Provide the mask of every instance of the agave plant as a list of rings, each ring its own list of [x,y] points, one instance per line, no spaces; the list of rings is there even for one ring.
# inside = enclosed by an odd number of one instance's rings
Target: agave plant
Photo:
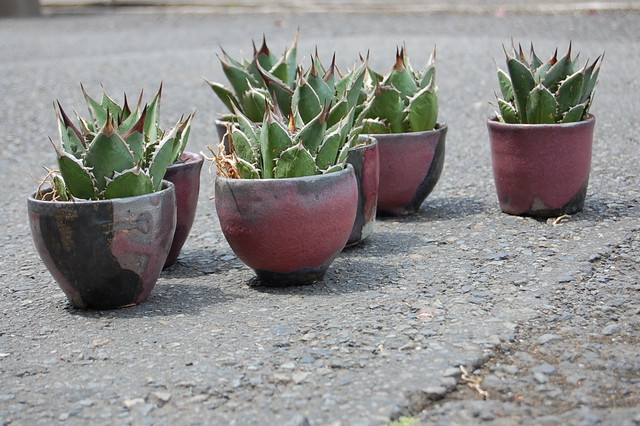
[[[581,68],[579,64],[579,53],[575,58],[571,58],[571,43],[566,54],[558,59],[557,49],[552,57],[546,63],[539,59],[531,44],[530,59],[526,58],[520,45],[517,50],[514,44],[510,55],[505,49],[507,72],[499,68],[498,75],[502,98],[498,98],[499,112],[496,116],[500,121],[513,124],[543,124],[575,122],[585,120],[588,116],[603,56],[599,56],[589,65],[588,61]]]
[[[217,153],[213,152],[219,175],[230,178],[254,179],[267,178],[286,178],[315,175],[335,171],[343,168],[347,158],[348,150],[356,144],[358,132],[354,130],[350,120],[341,120],[329,127],[330,111],[326,105],[316,116],[301,127],[296,123],[304,123],[297,109],[288,119],[279,112],[268,108],[261,123],[256,123],[237,110],[237,126],[229,126],[231,141],[228,148],[221,142]]]
[[[54,191],[52,196],[59,200],[82,199],[111,199],[146,194],[160,190],[166,168],[178,159],[187,144],[193,113],[186,118],[182,117],[170,131],[164,132],[159,125],[160,102],[162,86],[151,103],[142,107],[142,93],[135,109],[130,110],[125,93],[124,106],[120,106],[104,92],[100,103],[93,99],[82,88],[91,119],[84,119],[78,115],[79,126],[74,125],[59,103],[55,104],[61,143],[57,144],[51,141],[57,155],[59,170],[53,174]]]
[[[290,48],[285,50],[281,57],[276,57],[267,46],[266,36],[259,50],[253,44],[253,57],[251,61],[233,59],[223,49],[223,57],[218,57],[224,73],[231,86],[231,90],[220,83],[207,81],[214,92],[232,115],[235,110],[239,110],[250,119],[257,122],[262,121],[266,108],[266,103],[273,104],[271,93],[275,93],[281,109],[285,114],[290,114],[290,101],[295,82],[297,70],[297,52],[298,34],[297,31],[294,40]]]
[[[433,130],[437,124],[438,106],[437,89],[435,83],[435,61],[436,53],[435,49],[425,67],[420,72],[415,72],[412,67],[405,46],[396,50],[396,61],[390,72],[383,76],[369,69],[367,75],[365,90],[367,94],[366,100],[356,120],[357,124],[362,126],[362,132],[378,134],[389,133],[401,133]]]

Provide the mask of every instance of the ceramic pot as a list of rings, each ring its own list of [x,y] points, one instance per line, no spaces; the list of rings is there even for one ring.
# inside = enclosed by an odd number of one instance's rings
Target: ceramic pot
[[[439,179],[444,165],[447,125],[438,123],[436,130],[429,131],[391,134],[381,134],[371,135],[378,139],[380,163],[380,177],[377,209],[379,214],[398,215],[405,215],[417,212],[425,199],[432,191]]]
[[[562,124],[510,124],[502,123],[493,118],[487,121],[490,139],[494,179],[501,210],[508,214],[551,217],[578,212],[583,208],[589,179],[595,118],[591,116],[586,121]]]
[[[340,171],[321,175],[282,179],[232,179],[217,177],[215,183],[215,204],[221,228],[230,246],[239,259],[254,270],[261,281],[268,285],[290,285],[309,284],[322,279],[331,263],[344,247],[353,228],[358,202],[358,188],[353,167],[348,164],[346,168]]]
[[[163,190],[151,194],[110,200],[62,202],[36,200],[34,192],[28,199],[28,212],[31,231],[36,248],[43,262],[71,303],[77,308],[110,309],[136,304],[145,300],[152,290],[161,272],[171,245],[176,222],[176,209],[175,190],[172,183],[165,181]]]
[[[358,186],[358,206],[354,225],[350,236],[346,246],[354,245],[366,239],[373,233],[375,222],[378,195],[379,177],[379,156],[378,143],[376,139],[372,137],[361,136],[359,145],[349,150],[347,162],[353,166]]]
[[[203,163],[203,157],[195,153],[188,152],[184,152],[181,156],[179,161],[169,166],[165,174],[164,179],[173,183],[175,187],[177,207],[177,222],[172,244],[164,266],[165,268],[174,264],[188,236],[194,221],[198,200],[200,184],[200,174]]]

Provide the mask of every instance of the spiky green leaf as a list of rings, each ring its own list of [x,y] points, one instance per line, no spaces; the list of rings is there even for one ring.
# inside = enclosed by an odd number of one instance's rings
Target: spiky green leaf
[[[107,122],[92,142],[86,153],[84,162],[87,167],[91,168],[97,184],[98,191],[102,191],[106,186],[106,178],[112,178],[115,172],[120,172],[131,168],[135,165],[133,154],[126,143],[116,131],[108,117]]]
[[[56,150],[58,155],[58,163],[59,169],[68,190],[74,197],[82,199],[91,199],[97,196],[97,192],[91,172],[84,166],[81,161],[69,154],[60,150]]]
[[[262,159],[262,166],[263,178],[273,178],[273,171],[276,164],[276,158],[286,149],[293,145],[290,133],[284,125],[273,117],[273,113],[267,112],[260,131],[260,151]]]
[[[437,92],[431,84],[421,90],[412,97],[410,99],[409,105],[407,108],[407,118],[409,122],[410,131],[414,132],[434,130],[436,124],[438,115],[438,103]]]
[[[282,152],[282,153],[278,159],[274,172],[274,178],[289,178],[313,175],[317,173],[316,165],[313,157],[309,151],[300,143],[299,143]]]
[[[512,103],[507,102],[501,99],[498,99],[498,103],[500,114],[499,118],[503,122],[511,124],[519,124],[520,122],[517,115],[516,111]]]
[[[294,143],[301,143],[313,155],[315,155],[324,138],[327,127],[326,114],[322,111],[297,132],[294,138]]]
[[[550,124],[555,122],[556,112],[558,106],[555,98],[549,89],[540,84],[531,91],[528,97],[526,107],[527,123],[534,124]]]
[[[240,108],[239,102],[235,96],[230,90],[220,83],[212,82],[205,80],[223,104],[229,111],[233,111],[235,106],[236,108]]]
[[[336,164],[338,154],[341,148],[342,141],[342,137],[339,131],[336,131],[326,136],[317,153],[315,162],[319,170],[324,170],[333,165]]]
[[[582,93],[582,89],[584,81],[584,75],[580,72],[576,72],[560,83],[560,85],[556,93],[556,98],[558,105],[558,119],[572,107],[579,103]]]
[[[498,79],[501,93],[503,98],[506,102],[510,102],[514,100],[514,92],[512,83],[510,78],[508,74],[503,71],[502,69],[498,69]]]
[[[108,183],[104,192],[104,198],[109,199],[122,198],[141,195],[148,194],[153,192],[153,186],[151,178],[138,167],[115,174],[114,179]]]
[[[520,120],[523,124],[527,122],[527,115],[526,108],[528,95],[535,88],[535,83],[533,75],[527,66],[513,57],[507,57],[507,66],[513,88],[515,102]]]
[[[317,93],[304,77],[300,76],[292,97],[292,103],[291,108],[299,114],[303,122],[306,123],[310,121],[322,111],[323,106]]]
[[[239,176],[243,179],[260,179],[260,170],[256,168],[254,164],[248,162],[240,158],[236,158],[236,165]]]
[[[174,127],[157,145],[150,161],[148,169],[152,182],[154,191],[160,190],[162,185],[162,180],[166,172],[167,167],[172,163],[172,157],[175,146],[178,142],[176,138],[177,128]]]
[[[258,161],[256,154],[255,149],[251,142],[245,133],[238,128],[234,127],[231,134],[232,142],[232,150],[236,155],[239,158],[249,163],[257,165]]]
[[[585,103],[574,106],[566,112],[562,118],[562,123],[568,123],[582,121],[584,117],[586,110],[586,104]]]

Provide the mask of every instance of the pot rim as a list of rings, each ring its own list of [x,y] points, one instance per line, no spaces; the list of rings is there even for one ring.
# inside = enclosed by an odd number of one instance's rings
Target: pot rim
[[[363,150],[369,148],[378,144],[378,140],[376,139],[376,135],[372,134],[363,134],[359,135],[359,142],[361,138],[365,140],[361,143],[356,144],[355,146],[349,149],[349,151],[356,151]]]
[[[66,201],[53,201],[38,199],[35,198],[37,191],[32,192],[28,197],[28,202],[33,203],[45,203],[53,205],[67,206],[72,205],[101,204],[107,204],[115,202],[124,202],[136,200],[143,197],[158,196],[162,195],[168,191],[175,191],[175,187],[172,182],[163,179],[163,187],[160,191],[156,191],[151,193],[127,197],[119,198],[96,200],[77,199]],[[41,190],[40,193],[44,193],[48,192],[52,189],[48,187]]]
[[[499,127],[517,129],[527,129],[562,128],[570,128],[579,126],[583,125],[587,125],[594,122],[596,117],[590,113],[587,119],[582,121],[566,123],[533,124],[512,123],[508,123],[500,122],[495,115],[488,117],[487,120],[488,125],[494,127]]]
[[[174,167],[179,167],[188,164],[192,164],[196,163],[203,162],[204,160],[203,156],[195,152],[186,151],[182,151],[184,152],[181,155],[187,155],[188,157],[186,160],[181,162],[180,160],[170,164],[167,168],[168,169]]]
[[[382,138],[387,137],[394,135],[405,135],[409,134],[414,135],[424,134],[428,134],[440,132],[448,128],[447,122],[437,122],[435,128],[431,130],[423,131],[411,132],[389,133],[362,133],[361,136],[366,136],[375,138],[382,137]]]
[[[338,176],[342,174],[355,173],[351,164],[345,162],[345,166],[339,171],[329,173],[325,173],[317,175],[303,176],[299,177],[287,178],[263,178],[253,179],[233,178],[229,178],[217,175],[215,177],[216,180],[220,180],[226,182],[284,182],[282,183],[290,182],[312,181],[316,180],[321,179],[326,176]]]

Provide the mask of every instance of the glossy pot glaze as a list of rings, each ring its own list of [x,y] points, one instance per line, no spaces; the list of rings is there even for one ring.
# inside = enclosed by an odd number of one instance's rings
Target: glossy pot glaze
[[[195,153],[188,152],[184,152],[181,156],[179,161],[169,166],[165,174],[164,179],[173,183],[175,187],[177,208],[177,220],[176,229],[171,247],[164,268],[174,264],[188,236],[194,221],[198,200],[200,185],[200,175],[203,162],[203,157]]]
[[[507,214],[551,217],[578,212],[583,208],[589,179],[595,118],[591,115],[588,120],[575,123],[540,125],[505,124],[491,118],[487,122],[491,145],[491,150],[494,179],[501,210]]]
[[[398,215],[405,215],[417,212],[425,199],[432,191],[439,179],[444,165],[447,124],[439,124],[435,130],[420,132],[371,135],[378,139],[380,163],[380,176],[377,209],[379,214]]]
[[[361,136],[360,144],[349,150],[347,162],[353,166],[358,186],[358,207],[354,224],[351,234],[347,243],[348,246],[356,244],[366,239],[373,233],[377,208],[378,191],[379,181],[379,153],[377,140],[372,137]]]
[[[344,247],[352,230],[356,214],[358,199],[358,190],[353,167],[348,164],[346,168],[337,172],[321,175],[283,179],[232,179],[217,177],[215,183],[215,204],[221,228],[230,246],[239,259],[254,270],[261,281],[269,285],[290,285],[309,284],[322,279],[331,263]]]
[[[176,222],[176,207],[174,184],[165,181],[163,190],[151,194],[110,200],[63,202],[44,201],[35,199],[35,193],[28,198],[28,212],[31,231],[36,248],[43,262],[71,303],[77,308],[110,309],[139,303],[145,300],[152,290],[161,272],[171,245]]]

